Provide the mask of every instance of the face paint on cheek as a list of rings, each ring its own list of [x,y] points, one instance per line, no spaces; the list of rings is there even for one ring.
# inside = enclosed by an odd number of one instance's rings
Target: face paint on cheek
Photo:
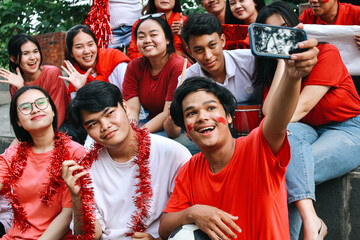
[[[187,127],[187,132],[189,133],[193,128],[193,124],[188,124]]]
[[[217,117],[217,121],[220,123],[224,123],[222,124],[227,125],[227,123],[225,119],[226,118],[221,117]]]
[[[320,0],[320,2],[325,3],[329,2],[329,0]]]

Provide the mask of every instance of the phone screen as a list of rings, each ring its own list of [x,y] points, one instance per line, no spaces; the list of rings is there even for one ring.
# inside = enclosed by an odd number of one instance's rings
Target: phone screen
[[[279,58],[290,58],[291,53],[295,52],[299,52],[303,49],[298,49],[298,43],[307,39],[305,31],[299,29],[284,27],[274,26],[262,24],[251,24],[249,30],[250,34],[250,38],[251,48],[254,55],[261,56]]]

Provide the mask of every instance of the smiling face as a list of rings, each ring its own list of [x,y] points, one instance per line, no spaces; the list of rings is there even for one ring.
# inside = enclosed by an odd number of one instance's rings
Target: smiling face
[[[91,68],[95,69],[97,61],[97,46],[95,40],[88,34],[81,31],[73,38],[73,43],[71,55],[80,66],[82,68],[85,70]]]
[[[204,7],[207,12],[212,14],[216,15],[222,12],[223,11],[225,11],[226,4],[225,0],[205,0],[201,1],[202,6]]]
[[[172,11],[175,5],[175,0],[156,0],[154,1],[155,5],[155,6],[158,12],[165,12]]]
[[[201,149],[207,149],[211,148],[215,149],[223,146],[227,139],[231,138],[231,136],[228,125],[233,121],[230,115],[225,113],[224,109],[218,98],[213,94],[201,90],[199,91],[190,93],[182,100],[182,106],[184,118],[184,122],[186,129],[186,135],[190,137],[193,142]]]
[[[165,56],[167,53],[167,46],[169,42],[166,38],[163,30],[160,24],[153,20],[147,19],[142,22],[139,26],[137,32],[137,39],[136,41],[138,50],[143,56],[148,58],[161,57]]]
[[[125,142],[130,141],[130,129],[131,129],[126,111],[127,107],[126,103],[124,103],[124,108],[119,104],[115,107],[107,107],[101,111],[93,113],[85,110],[81,110],[81,116],[84,128],[90,136],[92,138],[97,142],[102,145],[108,148],[113,148],[125,143]]]
[[[17,111],[18,121],[18,125],[22,127],[30,133],[34,131],[37,131],[41,129],[53,128],[52,125],[54,117],[54,113],[49,102],[46,108],[42,110],[38,108],[34,102],[42,98],[47,98],[41,91],[34,89],[30,89],[19,96],[17,100],[17,105],[18,107],[26,103],[32,103],[32,111],[28,114],[23,114],[18,108]]]
[[[256,9],[256,5],[254,1],[252,0],[229,0],[230,9],[234,17],[240,20],[244,21],[244,23],[250,25],[248,24],[254,23],[258,14],[257,10]]]
[[[36,79],[40,73],[41,72],[39,68],[40,66],[41,60],[41,56],[38,47],[33,42],[29,41],[26,41],[21,47],[21,52],[20,61],[19,65],[23,72],[25,78],[28,77],[36,75],[34,78]],[[15,58],[14,57],[10,57],[13,62],[14,62]]]
[[[207,34],[198,36],[190,36],[188,45],[190,50],[191,54],[201,67],[211,75],[214,76],[220,75],[220,73],[225,73],[225,62],[223,52],[223,48],[225,45],[225,37],[223,34],[220,36],[216,33],[212,33],[211,35]]]

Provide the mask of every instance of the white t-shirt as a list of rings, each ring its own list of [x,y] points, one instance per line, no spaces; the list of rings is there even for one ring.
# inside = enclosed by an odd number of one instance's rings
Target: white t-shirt
[[[110,15],[110,19],[111,27],[114,29],[124,25],[128,26],[132,26],[138,19],[141,15],[142,6],[141,5],[139,0],[109,0]]]
[[[254,81],[255,61],[254,57],[249,49],[239,49],[235,50],[223,50],[224,57],[225,61],[226,71],[226,78],[223,84],[219,83],[218,84],[228,89],[235,97],[238,103],[260,103],[262,100],[263,91],[259,89],[255,89],[252,85]],[[198,63],[191,65],[186,71],[185,78],[186,79],[193,76],[212,77],[205,71],[204,71]],[[179,75],[179,81],[178,86],[180,85],[181,77]]]
[[[102,239],[131,239],[131,237],[126,237],[125,234],[131,232],[130,225],[131,221],[130,218],[136,209],[133,202],[133,198],[136,188],[134,185],[136,183],[135,176],[137,173],[138,166],[133,164],[133,159],[125,163],[120,163],[113,161],[106,149],[101,149],[98,156],[100,158],[92,164],[91,171],[91,176],[93,181],[97,218],[101,225],[103,232]],[[151,138],[150,163],[151,184],[153,195],[150,210],[149,219],[145,222],[148,226],[147,232],[156,238],[158,237],[159,219],[169,199],[174,187],[175,178],[180,168],[191,156],[188,150],[180,144],[172,140],[156,135],[150,134]]]

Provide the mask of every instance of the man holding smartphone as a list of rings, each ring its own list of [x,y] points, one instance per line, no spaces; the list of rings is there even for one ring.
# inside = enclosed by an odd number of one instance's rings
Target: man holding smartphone
[[[232,117],[237,103],[231,92],[208,78],[200,77],[192,77],[186,80],[175,92],[170,111],[174,122],[183,129],[190,138],[200,148],[201,153],[193,156],[181,169],[175,181],[174,191],[161,218],[159,233],[162,239],[166,239],[174,230],[182,225],[194,223],[213,240],[222,239],[278,239],[285,240],[290,239],[288,223],[285,178],[286,167],[290,160],[290,148],[288,143],[286,127],[292,116],[297,104],[300,91],[301,79],[308,74],[316,63],[316,57],[318,52],[316,48],[317,42],[314,38],[300,43],[300,48],[309,48],[306,52],[293,54],[287,63],[278,89],[271,104],[269,114],[256,129],[244,138],[233,139],[228,126],[232,121]]]

